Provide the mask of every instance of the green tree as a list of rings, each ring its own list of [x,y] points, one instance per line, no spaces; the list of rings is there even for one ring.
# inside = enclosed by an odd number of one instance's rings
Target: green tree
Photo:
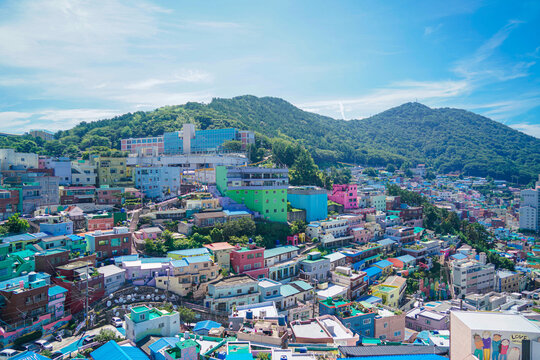
[[[229,151],[241,151],[242,147],[242,143],[239,141],[235,140],[231,140],[223,143],[222,148]]]
[[[393,173],[394,172],[396,171],[396,167],[392,164],[388,164],[386,167],[386,171],[389,172]]]
[[[29,224],[27,220],[20,218],[18,213],[15,213],[4,223],[3,228],[4,228],[6,233],[11,233],[16,234],[26,232],[29,228]]]
[[[362,172],[368,176],[372,177],[376,177],[378,174],[378,172],[373,168],[370,167],[365,169]]]
[[[178,313],[179,311],[180,318],[183,323],[191,323],[195,322],[196,318],[196,315],[194,311],[186,307],[182,306],[178,308]]]
[[[96,335],[95,340],[96,342],[105,343],[110,341],[113,340],[117,342],[123,340],[123,338],[117,335],[116,332],[110,329],[101,329],[99,333],[99,334]]]

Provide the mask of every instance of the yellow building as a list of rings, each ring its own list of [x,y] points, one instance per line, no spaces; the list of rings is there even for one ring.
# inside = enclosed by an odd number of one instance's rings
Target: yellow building
[[[403,297],[405,293],[406,287],[406,279],[398,276],[390,276],[384,283],[377,285],[373,287],[371,295],[379,297],[383,300],[383,304],[391,307],[398,308]]]
[[[97,178],[97,182],[99,186],[107,185],[113,187],[118,187],[133,186],[133,180],[130,169],[128,168],[126,163],[127,159],[124,157],[106,157],[95,155],[90,158],[91,165],[96,166]]]

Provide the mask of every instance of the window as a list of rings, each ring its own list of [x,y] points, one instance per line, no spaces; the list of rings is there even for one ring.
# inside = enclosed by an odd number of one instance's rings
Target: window
[[[363,322],[364,325],[370,324],[371,323],[371,319],[364,319]]]
[[[251,269],[251,264],[246,264],[248,265],[244,265],[244,271],[252,270]]]
[[[242,290],[240,289],[238,289],[237,292],[237,294],[241,294]]]
[[[401,335],[401,331],[396,331],[395,333],[394,331],[394,336],[400,336]]]
[[[388,323],[386,321],[384,324],[384,328],[387,328],[388,327]]]

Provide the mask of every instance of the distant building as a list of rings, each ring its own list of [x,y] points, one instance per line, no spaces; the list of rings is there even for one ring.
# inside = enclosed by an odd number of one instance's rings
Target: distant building
[[[270,221],[287,222],[287,199],[288,177],[288,169],[253,167],[232,167],[218,166],[216,169],[216,185],[221,194],[229,197],[236,202],[241,203],[251,210],[259,213],[259,216]]]
[[[135,186],[141,190],[147,198],[160,199],[176,196],[180,194],[181,174],[181,169],[178,167],[170,167],[164,166],[162,167],[152,166],[146,167],[137,167],[134,171]]]
[[[230,253],[230,262],[232,271],[237,274],[246,274],[256,279],[264,277],[268,277],[268,269],[265,265],[264,255],[265,251],[264,247],[259,247],[251,244],[244,247],[238,248],[234,250]]]
[[[540,186],[538,186],[534,189],[527,189],[521,191],[521,199],[519,213],[519,225],[521,229],[529,230],[538,232],[540,229]]]
[[[210,253],[213,258],[214,262],[219,265],[222,269],[230,270],[230,253],[237,248],[236,247],[226,242],[219,242],[215,243],[211,243],[203,246],[209,249]]]
[[[395,276],[390,276],[381,284],[373,286],[371,295],[379,297],[383,300],[383,304],[387,305],[394,308],[399,308],[401,301],[405,295],[406,285],[406,279],[401,277]]]
[[[515,292],[520,292],[520,280],[523,276],[522,274],[515,272],[503,270],[498,270],[496,273],[495,286],[495,290],[499,292],[506,292],[510,293]]]
[[[98,272],[104,276],[104,282],[106,291],[106,295],[110,294],[120,289],[125,283],[125,276],[126,270],[119,267],[115,265],[107,265],[97,268]]]
[[[125,157],[107,157],[94,155],[90,157],[90,164],[96,166],[97,178],[97,185],[102,186],[106,185],[112,187],[119,187],[132,186],[133,182],[131,175],[128,171]]]
[[[54,140],[54,133],[48,130],[42,129],[34,129],[34,130],[27,131],[29,135],[35,138],[40,138],[45,141],[50,141]]]
[[[53,175],[59,178],[59,185],[63,186],[72,185],[72,175],[71,162],[69,158],[64,157],[58,158],[40,157],[39,161],[41,166],[44,168],[53,170]]]
[[[314,283],[319,282],[325,282],[328,280],[330,272],[330,261],[328,258],[322,257],[320,252],[313,251],[308,254],[307,258],[302,260],[298,263],[300,278],[307,281]]]

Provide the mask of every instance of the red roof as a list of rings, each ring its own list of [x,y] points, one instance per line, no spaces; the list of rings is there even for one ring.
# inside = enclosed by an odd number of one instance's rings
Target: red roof
[[[236,247],[232,245],[227,242],[216,242],[218,243],[213,243],[204,245],[204,247],[205,247],[211,250],[217,251],[222,250],[235,249]]]

